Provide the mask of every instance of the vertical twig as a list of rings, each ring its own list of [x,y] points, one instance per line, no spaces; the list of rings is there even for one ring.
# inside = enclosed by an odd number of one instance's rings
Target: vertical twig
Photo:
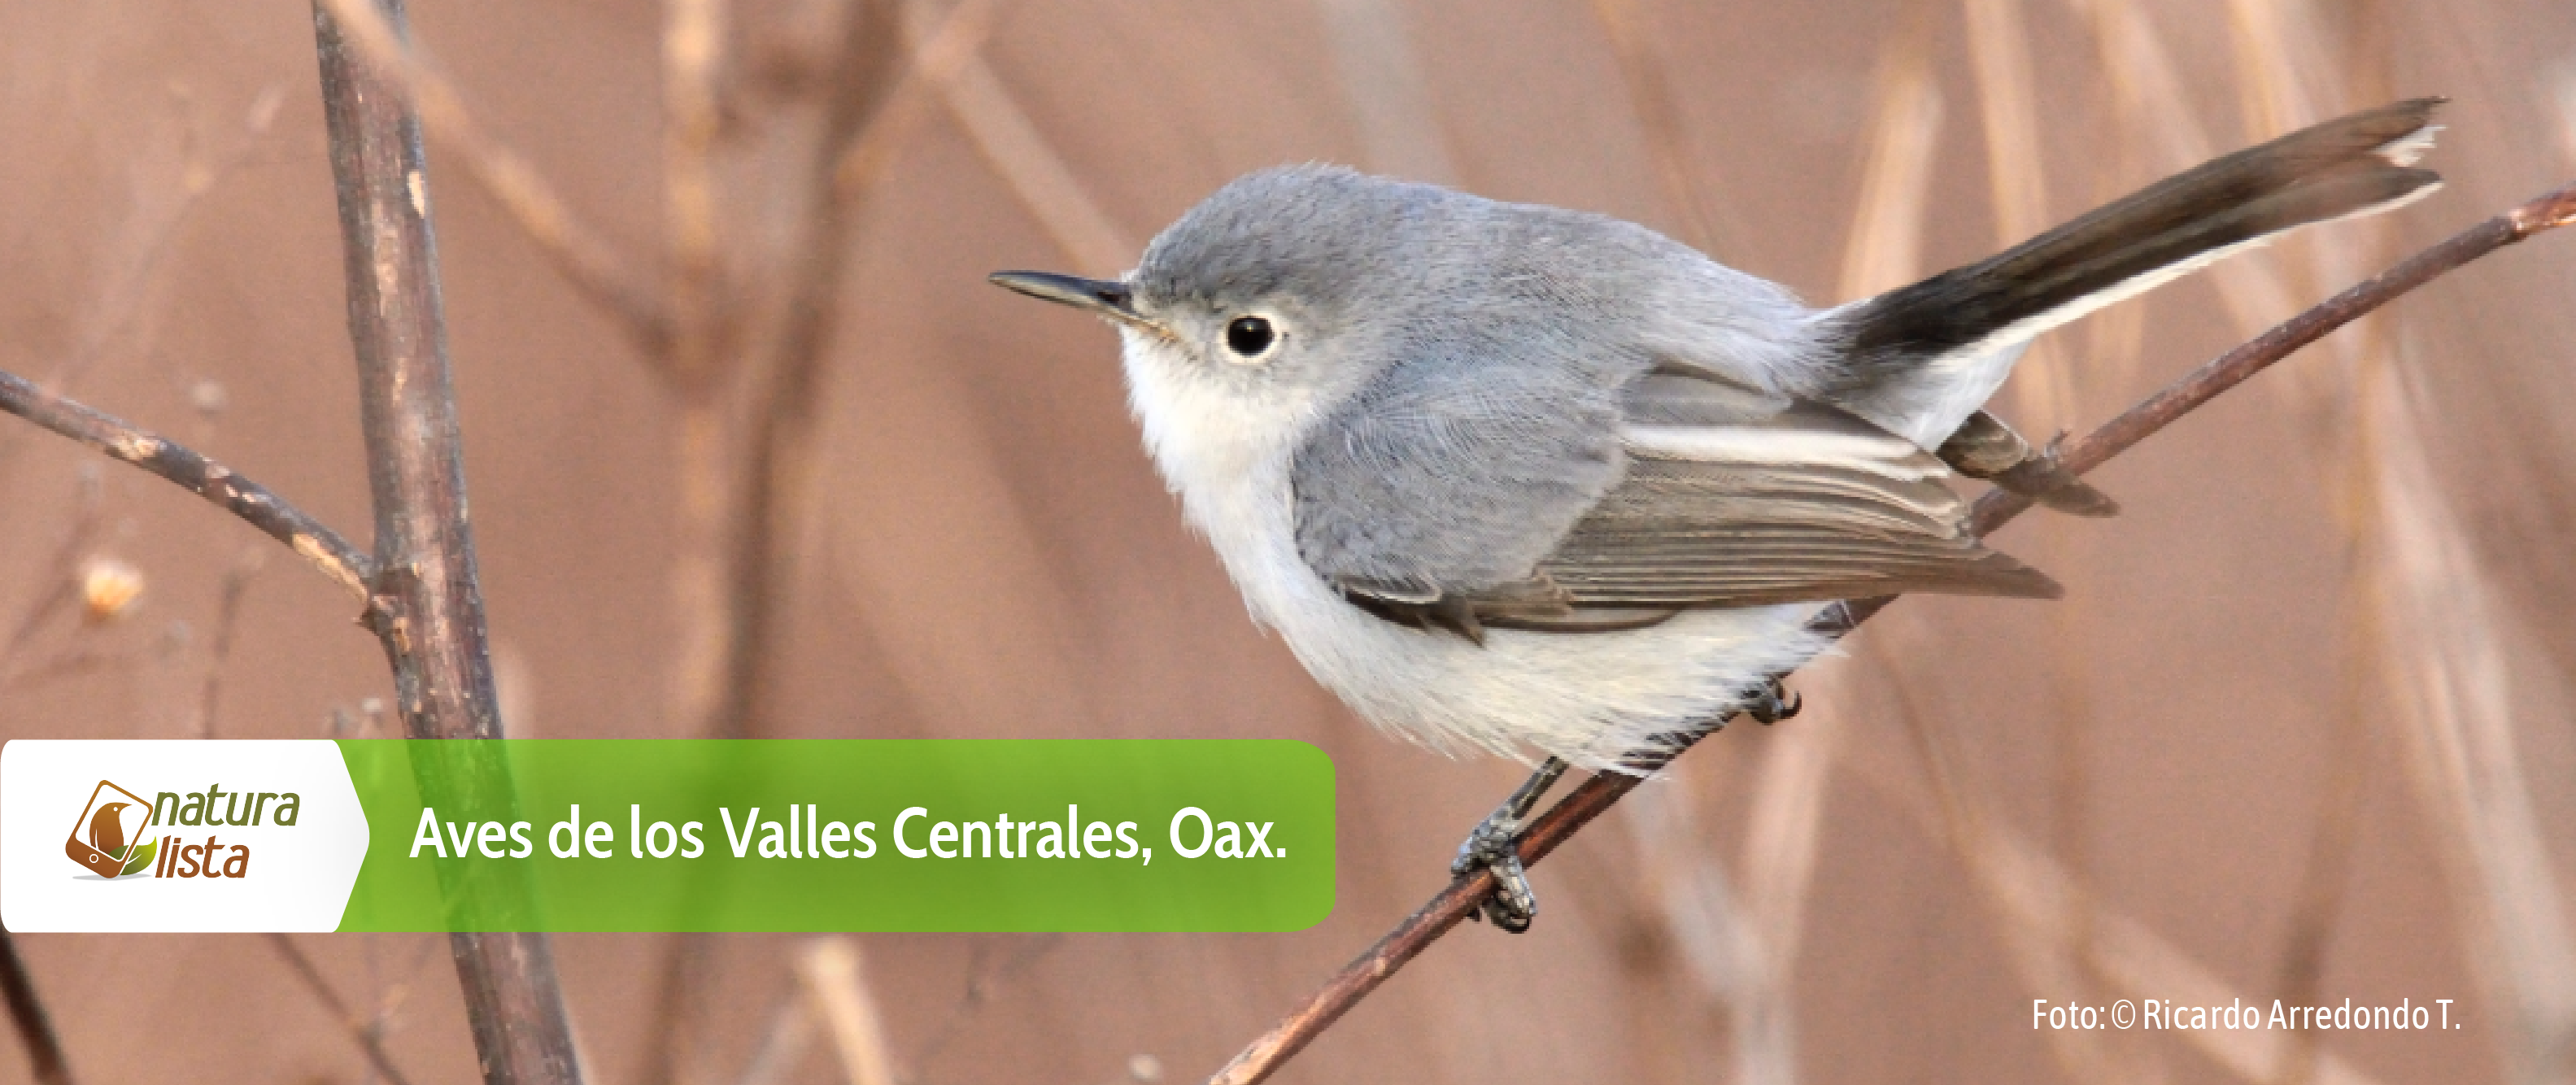
[[[14,945],[14,935],[0,928],[0,994],[4,994],[11,1020],[25,1047],[34,1079],[44,1085],[68,1085],[73,1080],[57,1034]]]
[[[902,83],[884,83],[871,51],[894,52],[894,19],[877,16],[873,6],[854,4],[844,11],[837,77],[827,86],[819,146],[803,182],[813,204],[813,219],[786,278],[786,300],[772,360],[750,416],[741,513],[735,523],[733,583],[741,644],[725,674],[738,734],[768,715],[780,653],[775,642],[776,608],[793,576],[792,562],[811,469],[825,358],[836,331],[837,304],[860,207],[873,185],[841,173],[843,159],[889,109]],[[989,29],[989,10],[977,15]]]
[[[667,309],[670,333],[658,362],[679,402],[677,443],[679,518],[673,587],[675,604],[683,620],[673,700],[690,733],[714,737],[742,737],[746,731],[739,704],[724,681],[743,649],[739,602],[726,596],[729,566],[740,562],[726,547],[730,500],[724,393],[727,377],[739,368],[726,348],[736,318],[721,273],[713,154],[720,124],[717,75],[728,7],[720,0],[666,0],[661,52],[664,88],[663,169]]]
[[[393,1085],[408,1085],[408,1078],[400,1070],[383,1044],[380,1030],[351,1012],[316,966],[295,944],[289,935],[273,932],[268,935],[269,941],[326,1011],[340,1024],[367,1057],[374,1069]]]
[[[663,141],[665,217],[669,265],[668,290],[673,337],[669,355],[677,385],[688,391],[714,384],[729,319],[721,300],[720,229],[717,216],[713,152],[721,124],[717,85],[717,68],[727,21],[724,0],[666,0],[662,44],[664,99]]]
[[[252,550],[244,553],[224,578],[213,628],[208,660],[193,729],[197,738],[213,738],[225,668],[235,641],[243,601],[250,583],[264,567],[266,550]]]
[[[399,85],[383,78],[344,45],[334,18],[315,9],[330,146],[344,241],[347,312],[360,383],[361,410],[376,517],[378,576],[373,588],[386,610],[376,623],[390,653],[405,729],[418,737],[498,737],[499,731],[475,561],[466,513],[460,447],[418,127]],[[382,9],[399,27],[401,0],[387,0]]]
[[[343,237],[350,331],[357,365],[377,534],[371,624],[387,651],[406,734],[414,738],[499,738],[501,734],[469,524],[419,125],[401,85],[354,52],[327,7],[314,7],[322,91]],[[542,934],[459,934],[450,940],[485,1079],[492,1085],[579,1081],[572,1037],[548,943]],[[462,806],[503,811],[512,802],[506,767],[491,755],[477,754],[416,766],[424,792]],[[402,0],[381,0],[387,24],[402,33]],[[507,895],[524,887],[486,886]]]

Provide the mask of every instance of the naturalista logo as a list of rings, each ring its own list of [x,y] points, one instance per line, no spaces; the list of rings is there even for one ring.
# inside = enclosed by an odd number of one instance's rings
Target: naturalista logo
[[[86,872],[103,879],[149,875],[167,878],[248,878],[252,870],[252,848],[246,843],[223,844],[218,827],[296,826],[303,802],[296,792],[227,791],[217,783],[195,793],[159,792],[149,801],[111,781],[100,780],[65,840],[65,854]],[[154,836],[154,829],[206,828],[202,839],[182,830]]]

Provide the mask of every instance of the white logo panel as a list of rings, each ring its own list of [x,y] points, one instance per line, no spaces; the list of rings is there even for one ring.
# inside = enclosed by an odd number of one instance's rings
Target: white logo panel
[[[0,925],[21,932],[304,932],[336,929],[365,856],[370,834],[338,745],[324,740],[19,740],[0,744]]]

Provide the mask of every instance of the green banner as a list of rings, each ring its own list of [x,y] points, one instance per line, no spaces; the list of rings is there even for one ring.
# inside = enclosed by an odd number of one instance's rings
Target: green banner
[[[343,931],[1273,931],[1305,929],[1333,907],[1335,854],[1333,766],[1316,747],[1295,741],[510,740],[506,741],[384,741],[338,743],[367,820],[366,856],[338,928]]]

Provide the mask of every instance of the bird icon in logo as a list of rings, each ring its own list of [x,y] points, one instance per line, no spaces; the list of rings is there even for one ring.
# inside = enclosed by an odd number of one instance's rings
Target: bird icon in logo
[[[149,868],[159,851],[158,842],[151,839],[147,828],[155,822],[153,802],[104,779],[98,783],[66,837],[63,847],[68,858],[97,877],[111,879]]]
[[[92,817],[88,831],[90,845],[105,855],[121,856],[125,847],[125,833],[119,813],[131,805],[123,802],[110,802],[100,806]]]

